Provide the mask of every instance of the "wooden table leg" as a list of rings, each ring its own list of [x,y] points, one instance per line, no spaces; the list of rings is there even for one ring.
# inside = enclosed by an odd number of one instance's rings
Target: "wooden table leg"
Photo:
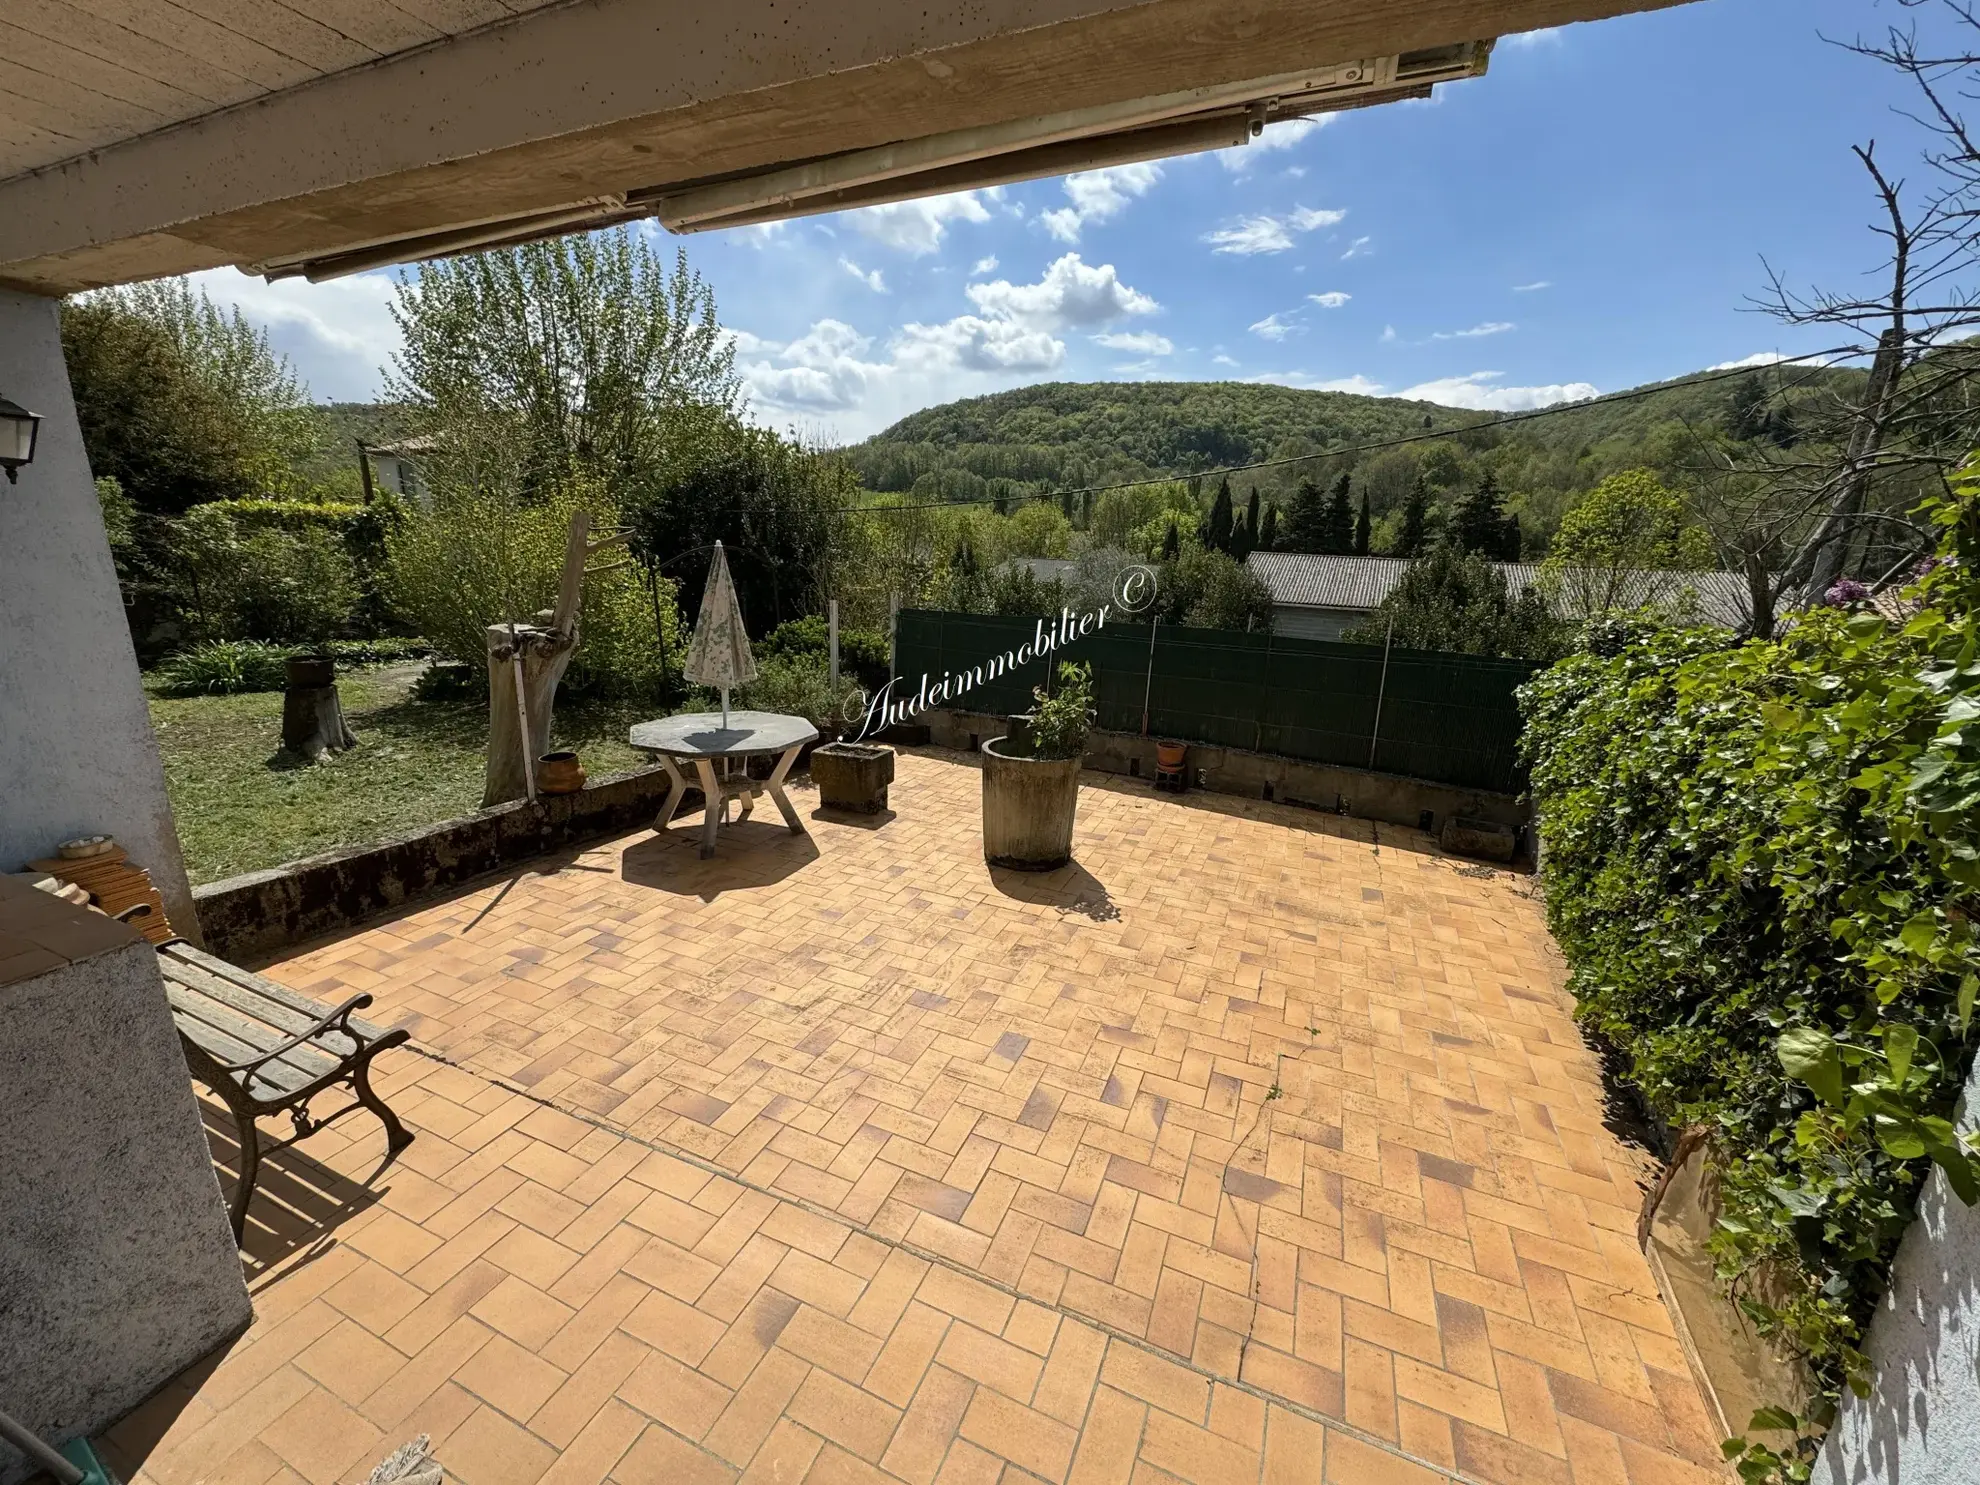
[[[786,777],[801,751],[802,744],[787,748],[779,759],[767,784],[767,789],[791,832],[800,835],[807,834],[799,817],[784,791],[783,785]]]
[[[669,755],[662,753],[657,756],[668,777],[668,792],[654,822],[654,831],[665,834],[675,811],[684,794],[687,786],[674,761]]]
[[[715,853],[717,834],[726,803],[721,783],[717,780],[711,759],[697,757],[695,765],[704,794],[705,809],[700,854],[701,859],[711,858]]]

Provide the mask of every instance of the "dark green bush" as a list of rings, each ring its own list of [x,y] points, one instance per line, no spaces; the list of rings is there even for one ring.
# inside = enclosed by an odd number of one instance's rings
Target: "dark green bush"
[[[1917,612],[1905,622],[1831,609],[1803,615],[1781,640],[1738,642],[1719,631],[1625,629],[1534,679],[1523,691],[1528,759],[1545,842],[1548,919],[1568,962],[1582,1020],[1621,1051],[1649,1105],[1674,1127],[1704,1126],[1723,1182],[1723,1218],[1711,1243],[1719,1269],[1756,1322],[1806,1355],[1829,1397],[1865,1381],[1860,1342],[1922,1182],[1936,1164],[1964,1201],[1980,1197],[1980,1160],[1949,1122],[1973,1058],[1976,890],[1980,890],[1980,570],[1980,465],[1933,512],[1947,533],[1943,559],[1912,590]]]
[[[825,661],[829,658],[829,633],[826,618],[817,614],[778,624],[754,649],[759,659],[801,660],[810,659]],[[889,648],[886,636],[878,632],[840,626],[840,670],[870,692],[884,687],[889,679]]]
[[[311,646],[282,646],[253,641],[219,641],[195,646],[170,657],[157,671],[156,686],[165,695],[182,696],[283,690],[285,683],[284,661],[299,653],[326,654],[346,666],[389,663],[429,656],[433,648],[422,639],[384,639],[338,640]]]
[[[173,656],[158,670],[157,679],[158,689],[170,696],[184,696],[282,690],[285,684],[284,661],[295,652],[292,648],[265,644],[255,641],[218,641],[196,646]]]

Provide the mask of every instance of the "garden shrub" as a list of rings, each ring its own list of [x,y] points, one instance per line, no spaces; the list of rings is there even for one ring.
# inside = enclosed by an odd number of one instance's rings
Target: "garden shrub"
[[[890,678],[889,644],[884,633],[854,628],[842,624],[839,633],[841,674],[854,677],[864,689],[877,690],[885,686]],[[815,659],[829,663],[829,628],[824,616],[812,615],[779,624],[755,649],[759,659]]]
[[[321,522],[302,521],[290,526],[272,521],[241,522],[232,508],[244,505],[277,505],[283,502],[208,502],[170,523],[165,549],[156,565],[160,588],[194,635],[211,640],[247,639],[282,643],[325,641],[341,634],[364,598],[355,565],[341,537]]]
[[[1980,464],[1971,465],[1931,511],[1946,534],[1941,557],[1909,592],[1915,612],[1904,622],[1834,608],[1803,615],[1778,641],[1738,641],[1722,632],[1615,623],[1523,690],[1526,747],[1545,846],[1547,911],[1584,1024],[1619,1049],[1647,1103],[1674,1127],[1704,1126],[1722,1183],[1723,1214],[1710,1244],[1720,1273],[1757,1324],[1807,1357],[1828,1399],[1867,1382],[1861,1341],[1922,1182],[1936,1164],[1963,1201],[1980,1198],[1980,1160],[1950,1122],[1973,1057],[1976,895],[1980,857]],[[1755,1450],[1743,1461],[1750,1478],[1801,1470]]]
[[[380,638],[333,641],[305,646],[274,645],[256,641],[217,641],[198,645],[171,656],[156,672],[155,686],[164,695],[179,696],[275,691],[286,688],[284,661],[297,654],[326,655],[345,666],[392,663],[429,656],[433,648],[421,638]]]
[[[659,706],[674,700],[686,687],[681,673],[686,647],[672,581],[658,579],[657,601],[637,569],[622,569],[593,578],[586,583],[579,619],[580,644],[561,685],[565,695],[598,700],[646,700]]]
[[[825,658],[802,654],[795,656],[759,656],[757,678],[731,692],[731,708],[756,710],[803,717],[822,729],[834,720],[834,701],[829,682],[829,668]],[[867,697],[854,678],[842,673],[836,710],[838,719],[857,718],[865,711]],[[720,695],[712,688],[696,688],[683,703],[684,711],[719,712]]]
[[[230,640],[205,643],[171,656],[156,674],[157,689],[169,696],[220,695],[285,689],[285,660],[295,652],[292,648],[253,641]]]

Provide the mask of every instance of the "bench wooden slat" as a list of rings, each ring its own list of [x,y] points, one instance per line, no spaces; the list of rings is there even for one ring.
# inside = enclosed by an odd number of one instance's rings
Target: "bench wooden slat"
[[[182,964],[164,965],[167,980],[194,995],[226,1007],[247,1020],[265,1027],[266,1046],[304,1033],[317,1024],[331,1007],[320,1007],[311,1015],[261,994],[256,988],[218,977],[197,966]],[[328,1056],[345,1057],[355,1052],[360,1044],[356,1035],[347,1036],[339,1029],[322,1032],[314,1041]]]
[[[336,1026],[317,1029],[338,1010],[174,940],[160,947],[161,979],[191,1073],[230,1105],[240,1140],[239,1175],[230,1204],[230,1220],[237,1242],[243,1238],[246,1215],[260,1161],[259,1116],[289,1112],[296,1127],[290,1145],[359,1108],[369,1108],[385,1128],[389,1159],[414,1138],[368,1083],[368,1069],[377,1052],[408,1042],[406,1030],[387,1030],[348,1015]],[[354,1100],[319,1118],[312,1115],[310,1104],[317,1094],[334,1086],[347,1086]],[[251,1074],[227,1069],[248,1063],[260,1064]]]
[[[166,961],[168,975],[181,967],[203,971],[216,979],[276,1003],[289,1011],[301,1014],[312,1024],[334,1008],[304,995],[268,978],[227,963],[182,942],[175,942],[161,949],[161,958]],[[386,1029],[354,1016],[350,1023],[367,1041],[382,1035]],[[339,1003],[348,996],[339,996]]]
[[[166,990],[180,1030],[221,1063],[239,1063],[260,1056],[282,1039],[220,1005],[169,981]],[[253,1080],[287,1096],[336,1071],[341,1058],[307,1044],[288,1051],[261,1066]]]

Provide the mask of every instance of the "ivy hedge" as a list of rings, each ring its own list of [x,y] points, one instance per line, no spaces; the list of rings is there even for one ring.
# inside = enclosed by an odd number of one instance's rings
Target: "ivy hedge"
[[[1928,510],[1943,531],[1942,554],[1906,593],[1908,618],[1830,608],[1802,616],[1776,641],[1738,640],[1722,632],[1619,624],[1524,688],[1526,750],[1544,839],[1546,907],[1584,1023],[1622,1052],[1642,1096],[1673,1128],[1703,1127],[1723,1183],[1723,1215],[1711,1243],[1720,1274],[1758,1325],[1805,1355],[1825,1393],[1818,1424],[1845,1386],[1868,1382],[1861,1342],[1922,1182],[1936,1165],[1965,1202],[1980,1200],[1980,1155],[1950,1122],[1973,1060],[1980,848],[1980,463],[1973,463]],[[1801,1476],[1806,1464],[1752,1449],[1740,1457],[1748,1477]]]

